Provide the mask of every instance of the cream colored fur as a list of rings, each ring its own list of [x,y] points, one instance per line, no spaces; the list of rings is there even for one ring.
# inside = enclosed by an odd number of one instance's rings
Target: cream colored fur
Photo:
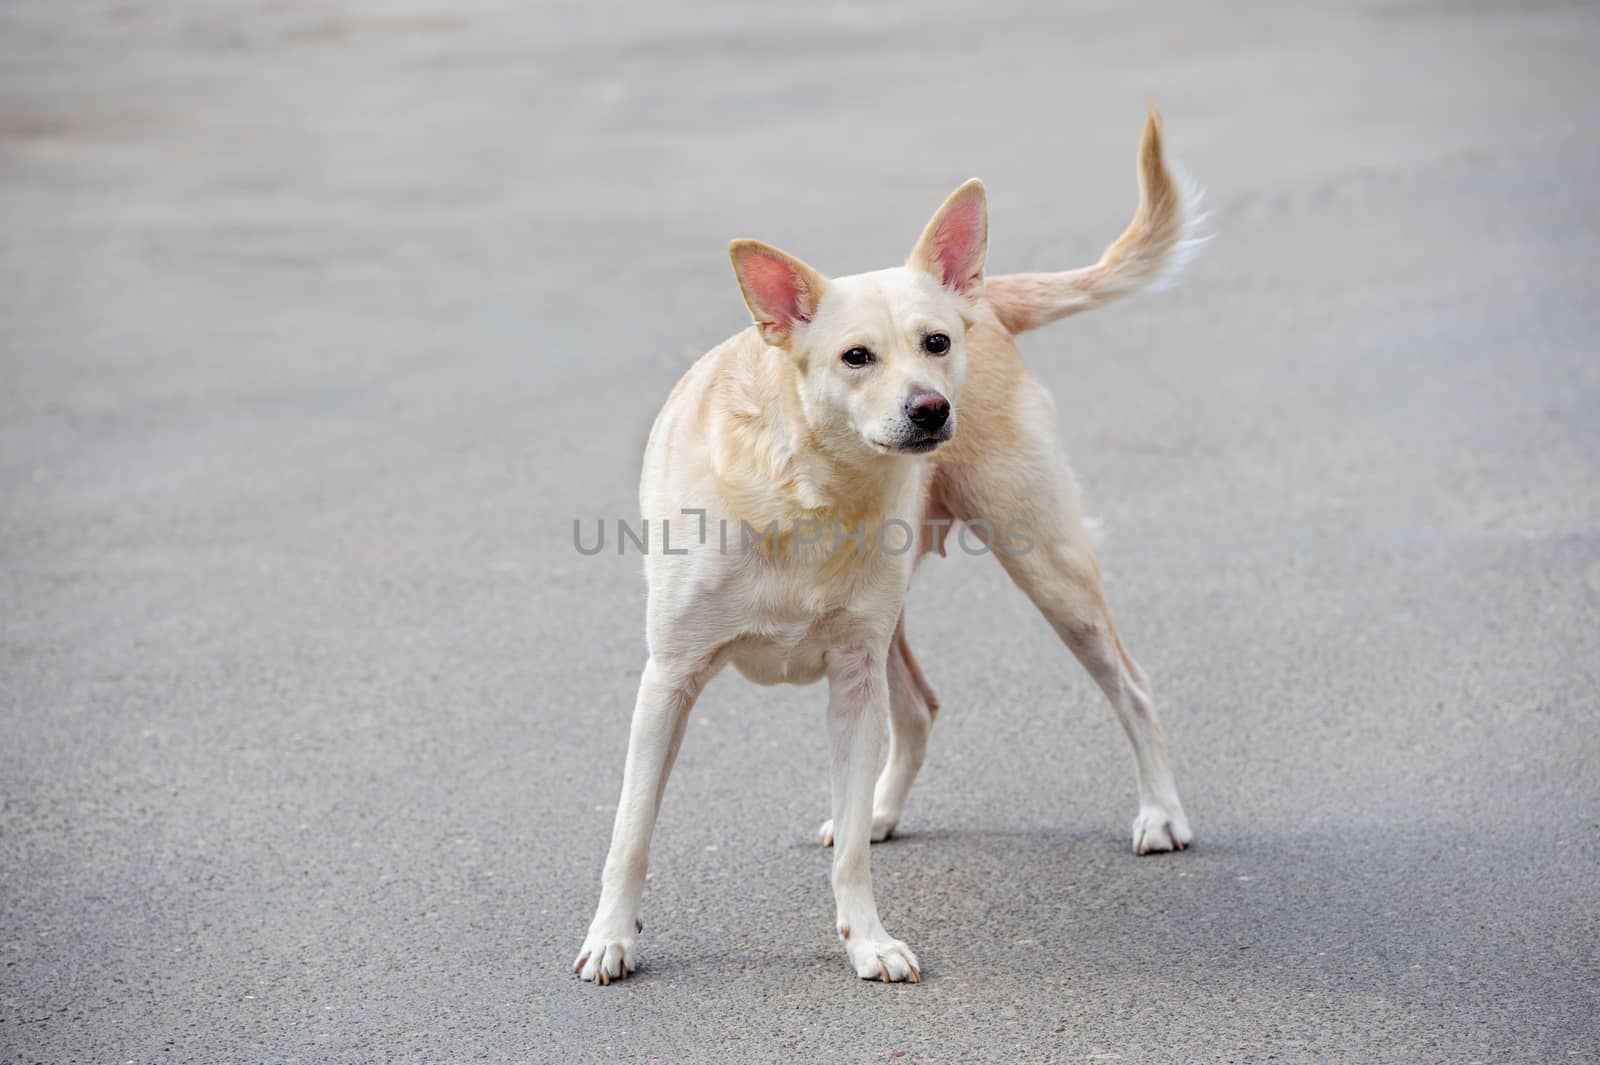
[[[605,984],[635,969],[648,849],[663,791],[696,698],[708,680],[728,664],[759,684],[828,680],[833,812],[820,837],[832,846],[837,928],[855,973],[864,978],[917,981],[919,959],[880,922],[869,873],[868,844],[893,832],[922,759],[938,702],[906,640],[902,606],[916,557],[942,544],[938,533],[922,533],[914,550],[898,552],[893,523],[952,517],[985,541],[1106,694],[1133,746],[1139,804],[1132,838],[1136,853],[1181,850],[1193,839],[1174,784],[1147,680],[1121,643],[1106,605],[1072,477],[1057,442],[1053,401],[1027,371],[1010,336],[1156,282],[1194,247],[1195,201],[1165,166],[1159,117],[1152,108],[1139,149],[1139,207],[1129,228],[1094,267],[1060,273],[982,277],[987,222],[982,185],[968,181],[936,213],[903,267],[829,280],[787,254],[755,241],[735,241],[730,255],[756,324],[704,355],[671,393],[651,432],[641,479],[641,507],[649,524],[647,636],[650,655],[642,675],[599,906],[574,968],[583,979]],[[848,365],[846,352],[871,354],[863,366]],[[931,412],[942,399],[948,412],[942,426]],[[1029,548],[1001,530],[1024,529]],[[886,721],[888,763],[879,771]],[[842,543],[833,531],[866,535]]]

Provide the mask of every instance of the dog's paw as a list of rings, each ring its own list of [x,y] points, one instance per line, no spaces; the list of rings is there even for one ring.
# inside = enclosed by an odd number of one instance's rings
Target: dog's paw
[[[635,935],[612,935],[591,930],[573,966],[573,970],[580,978],[604,986],[615,980],[624,979],[638,968],[638,942]],[[643,930],[636,923],[636,930]]]
[[[884,815],[874,815],[870,837],[871,842],[881,842],[891,836],[897,824],[897,819]],[[829,819],[822,824],[818,832],[818,840],[821,846],[830,847],[834,845],[834,837],[833,820]]]
[[[915,955],[905,943],[883,933],[877,938],[862,938],[857,941],[845,940],[852,965],[860,978],[888,982],[905,982],[916,983],[921,981],[920,965]]]
[[[1193,834],[1182,811],[1150,806],[1141,809],[1133,824],[1133,842],[1135,853],[1140,855],[1185,850],[1193,840]]]

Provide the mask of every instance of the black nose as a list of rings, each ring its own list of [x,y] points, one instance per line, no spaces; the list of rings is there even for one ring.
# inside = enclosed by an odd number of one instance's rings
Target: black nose
[[[906,413],[911,422],[919,428],[929,432],[937,430],[943,426],[948,418],[950,409],[947,399],[939,393],[930,391],[913,394],[906,402]]]

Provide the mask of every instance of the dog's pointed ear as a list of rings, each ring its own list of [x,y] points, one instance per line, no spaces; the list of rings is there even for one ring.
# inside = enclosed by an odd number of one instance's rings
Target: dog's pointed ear
[[[730,244],[730,257],[744,297],[762,337],[772,346],[786,347],[797,326],[811,321],[827,289],[827,282],[820,274],[802,261],[760,241],[739,238]]]
[[[982,281],[987,244],[987,214],[985,189],[981,181],[975,178],[964,183],[952,193],[930,220],[907,262],[907,266],[930,273],[946,287],[963,295],[975,296]]]

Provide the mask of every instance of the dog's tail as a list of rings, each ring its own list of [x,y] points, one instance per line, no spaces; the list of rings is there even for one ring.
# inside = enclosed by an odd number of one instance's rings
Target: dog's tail
[[[1204,218],[1199,187],[1173,174],[1164,158],[1162,116],[1151,104],[1138,151],[1139,206],[1130,225],[1093,266],[1059,272],[998,275],[987,279],[984,294],[1002,324],[1012,333],[1020,333],[1100,305],[1143,288],[1170,280],[1209,239],[1199,231]]]

